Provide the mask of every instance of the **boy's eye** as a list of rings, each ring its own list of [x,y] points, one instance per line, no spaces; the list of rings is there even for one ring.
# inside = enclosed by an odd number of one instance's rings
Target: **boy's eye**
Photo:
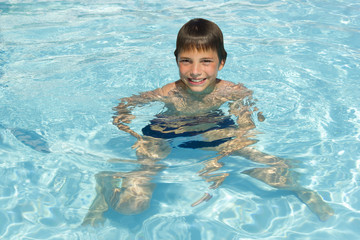
[[[214,62],[210,59],[205,59],[201,61],[205,64],[211,64],[209,63]]]
[[[190,60],[188,59],[180,59],[179,62],[185,64],[191,63],[190,62]]]

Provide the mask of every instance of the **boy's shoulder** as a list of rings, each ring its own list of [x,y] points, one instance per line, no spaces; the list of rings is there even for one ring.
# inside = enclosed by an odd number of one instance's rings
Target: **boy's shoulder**
[[[229,81],[224,80],[220,80],[220,81],[217,88],[217,92],[218,94],[226,96],[225,98],[229,100],[235,100],[242,99],[246,97],[248,97],[252,95],[252,91],[247,88],[242,84],[240,83],[236,83]]]
[[[218,82],[218,87],[232,87],[236,85],[236,84],[230,81],[218,79],[217,78]]]
[[[237,91],[242,90],[240,91],[247,90],[247,89],[244,85],[240,83],[235,83],[230,81],[224,80],[220,80],[219,78],[218,89],[225,89],[231,91]]]
[[[172,83],[167,84],[162,87],[155,90],[156,91],[157,91],[159,95],[164,96],[168,96],[170,92],[174,90],[175,88],[176,90],[176,82],[172,82]]]

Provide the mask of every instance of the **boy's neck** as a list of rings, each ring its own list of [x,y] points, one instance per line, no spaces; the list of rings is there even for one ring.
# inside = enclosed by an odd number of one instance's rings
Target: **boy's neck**
[[[203,91],[199,92],[192,91],[188,88],[182,84],[181,91],[183,92],[190,97],[195,100],[200,100],[212,93],[216,88],[217,84],[221,81],[220,79],[216,79],[216,80],[215,84],[208,87]]]

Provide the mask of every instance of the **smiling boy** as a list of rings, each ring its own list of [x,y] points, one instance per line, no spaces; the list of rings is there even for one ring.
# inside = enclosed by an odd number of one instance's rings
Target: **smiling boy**
[[[217,74],[223,67],[225,63],[225,60],[219,60],[217,53],[213,50],[203,50],[191,49],[189,50],[180,52],[177,58],[177,62],[179,70],[180,76],[180,80],[176,83],[172,83],[163,87],[164,91],[166,88],[165,95],[170,91],[176,88],[176,84],[182,82],[183,86],[183,89],[185,89],[191,94],[208,94],[212,92],[218,85],[222,85],[224,81],[217,79]]]
[[[179,31],[176,44],[176,50],[174,52],[178,66],[180,75],[180,79],[185,85],[188,91],[192,93],[198,93],[207,94],[212,92],[217,85],[221,84],[221,80],[217,79],[217,73],[224,67],[227,55],[227,53],[224,48],[223,35],[219,27],[215,24],[209,21],[202,19],[193,19],[183,26]]]
[[[136,150],[138,169],[129,173],[101,172],[96,175],[97,195],[84,220],[83,224],[95,224],[103,220],[103,214],[110,207],[123,214],[138,214],[149,207],[151,196],[155,186],[150,179],[165,167],[156,163],[164,158],[171,152],[171,147],[166,140],[181,136],[191,139],[178,147],[218,151],[218,156],[204,163],[204,168],[198,172],[207,182],[214,182],[209,188],[217,188],[229,174],[225,173],[214,173],[224,165],[218,162],[221,158],[230,154],[242,156],[256,162],[268,165],[268,167],[251,169],[243,172],[274,187],[291,190],[315,213],[324,221],[334,213],[316,192],[303,188],[297,184],[290,170],[289,162],[277,157],[260,152],[249,146],[256,142],[253,138],[252,130],[256,127],[251,116],[256,109],[253,105],[251,99],[252,92],[242,85],[223,80],[217,78],[218,73],[225,65],[227,54],[224,48],[223,36],[219,27],[213,22],[200,18],[190,20],[180,30],[177,37],[175,56],[181,79],[157,89],[122,99],[119,105],[115,108],[117,112],[113,122],[119,129],[128,133],[137,138],[137,143],[133,146]],[[142,134],[133,131],[128,125],[135,117],[131,111],[137,106],[141,106],[156,101],[164,103],[166,111],[159,114],[152,120],[150,124],[142,129]],[[209,194],[205,194],[194,206],[210,198]],[[191,136],[201,135],[204,141],[192,140]],[[225,103],[228,107],[228,115],[221,108]],[[264,117],[258,112],[258,121],[263,121]]]

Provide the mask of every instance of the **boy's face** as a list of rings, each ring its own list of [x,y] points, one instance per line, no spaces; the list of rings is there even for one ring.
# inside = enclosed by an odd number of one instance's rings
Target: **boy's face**
[[[219,62],[219,60],[217,52],[213,50],[200,51],[196,50],[189,50],[187,51],[182,51],[179,53],[177,61],[181,80],[186,86],[190,91],[199,93],[207,90],[212,91],[216,83],[217,73],[222,69],[224,65],[224,61]]]

